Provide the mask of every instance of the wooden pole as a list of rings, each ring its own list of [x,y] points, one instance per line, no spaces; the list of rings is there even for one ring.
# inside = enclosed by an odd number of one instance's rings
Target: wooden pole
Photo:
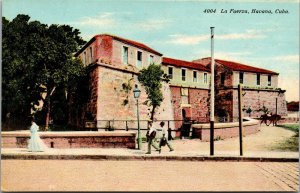
[[[243,103],[242,96],[242,86],[240,83],[238,86],[238,100],[239,116],[239,138],[240,152],[240,156],[244,155],[243,154],[243,139],[242,141],[243,135],[243,120],[242,107]]]
[[[210,103],[210,155],[214,155],[214,99],[214,64],[215,66],[214,57],[214,27],[211,27],[211,87],[210,92],[211,90]]]
[[[277,105],[278,101],[278,98],[276,96],[276,116],[278,113],[278,105],[277,107],[278,103]]]

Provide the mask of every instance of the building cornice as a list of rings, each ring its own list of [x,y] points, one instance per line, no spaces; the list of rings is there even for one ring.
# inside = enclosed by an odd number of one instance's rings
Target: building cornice
[[[280,89],[282,88],[278,88],[264,87],[260,87],[262,88],[257,87],[253,87],[243,86],[242,88],[243,90],[258,91],[262,91],[275,92],[284,93],[287,91],[285,90]],[[217,87],[218,90],[229,90],[231,89],[236,90],[239,88],[236,86],[225,86],[221,87]]]
[[[168,86],[172,87],[185,88],[197,89],[202,90],[209,90],[209,88],[202,88],[190,86],[184,86],[178,85],[174,85],[170,83],[170,85]]]
[[[98,59],[96,60],[91,64],[86,67],[89,69],[91,69],[99,66],[119,71],[133,74],[138,75],[140,73],[138,69],[132,65],[126,65],[122,66],[110,64],[111,63],[105,63],[101,61],[99,61]]]

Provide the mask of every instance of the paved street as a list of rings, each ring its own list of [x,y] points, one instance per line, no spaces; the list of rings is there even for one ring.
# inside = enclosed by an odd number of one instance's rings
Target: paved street
[[[244,191],[298,191],[298,184],[299,175],[298,162],[269,162],[273,158],[277,158],[281,161],[287,158],[298,160],[299,152],[281,152],[268,149],[278,142],[286,139],[295,134],[288,130],[277,127],[261,127],[261,132],[244,137],[244,157],[254,158],[257,162],[247,161],[239,161],[240,157],[238,149],[238,138],[215,141],[215,156],[209,156],[209,142],[202,142],[196,139],[190,140],[178,140],[172,141],[175,151],[169,152],[165,146],[161,154],[153,150],[152,155],[145,155],[146,146],[144,142],[142,150],[113,148],[49,149],[45,152],[35,153],[29,152],[23,148],[5,148],[0,150],[2,155],[20,156],[20,160],[16,159],[6,159],[1,161],[1,189],[9,191],[144,191]],[[71,160],[58,160],[54,157],[66,159],[68,155]],[[206,161],[195,161],[195,158],[205,158]],[[113,161],[122,157],[128,157],[122,161]],[[227,161],[221,161],[217,158],[228,158]],[[24,160],[26,156],[31,156],[30,160]],[[95,160],[91,160],[91,156],[96,156]],[[39,156],[47,157],[41,160]]]
[[[159,161],[101,161],[79,160],[1,160],[2,174],[1,185],[3,190],[14,191],[191,191],[189,190],[198,191],[298,191],[298,163],[255,162],[197,162]]]

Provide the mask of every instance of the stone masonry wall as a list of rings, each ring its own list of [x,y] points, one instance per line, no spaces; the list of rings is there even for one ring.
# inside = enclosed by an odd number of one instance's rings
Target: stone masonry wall
[[[106,128],[108,123],[107,120],[116,120],[111,123],[114,128],[126,129],[125,120],[133,120],[128,122],[127,123],[129,128],[137,128],[137,111],[136,100],[133,95],[134,86],[136,83],[141,91],[141,95],[139,99],[139,104],[140,124],[141,128],[146,129],[147,127],[147,121],[150,117],[150,110],[152,109],[143,103],[147,100],[147,95],[143,87],[142,87],[137,79],[137,75],[128,71],[117,70],[107,67],[102,66],[98,66],[99,78],[98,82],[97,113],[97,128]],[[156,111],[155,115],[155,119],[160,120],[173,120],[174,116],[173,109],[171,103],[171,96],[170,89],[168,84],[164,84],[162,90],[164,94],[164,100],[161,105]],[[132,89],[127,92],[123,89],[122,84],[131,84]],[[128,99],[128,103],[124,106],[124,100]],[[173,130],[174,126],[169,125]]]
[[[192,120],[195,120],[199,122],[208,122],[209,120],[209,107],[208,98],[209,98],[208,94],[208,90],[204,90],[198,89],[189,88],[189,101],[191,105],[192,113]]]
[[[90,73],[89,85],[90,91],[90,99],[87,106],[87,112],[93,113],[92,114],[95,118],[97,114],[97,102],[98,90],[99,72],[99,68],[95,67]]]
[[[98,132],[78,133],[67,134],[68,132],[55,133],[39,132],[39,134],[42,140],[48,148],[127,148],[134,149],[136,145],[135,140],[136,134],[132,132],[114,133],[113,132],[105,133]],[[1,148],[27,148],[30,137],[30,132],[24,133],[18,132],[10,133],[1,133]]]
[[[96,50],[97,50],[96,54],[95,55],[96,58],[94,59],[99,59],[100,62],[103,62],[112,63],[112,59],[111,61],[113,49],[112,37],[108,36],[102,36],[97,38],[97,46],[98,46]]]
[[[230,69],[224,66],[217,63],[216,62],[215,75],[215,84],[216,88],[219,88],[225,86],[232,86],[233,82],[233,71]],[[221,84],[221,74],[224,74],[225,75],[224,80],[224,85]]]
[[[232,116],[233,118],[233,104],[232,97],[233,99],[232,89],[228,89],[230,90],[217,90],[216,94],[215,105],[215,109],[216,113],[215,114],[218,119],[220,119],[216,121],[222,121],[220,120],[225,118],[225,121],[223,120],[225,122],[229,122],[233,121]]]
[[[231,138],[239,136],[239,127],[237,126],[234,127],[220,128],[215,129],[214,132],[214,139],[222,139]],[[205,129],[196,129],[194,130],[195,134],[195,136],[200,138],[201,141],[210,141],[210,129],[208,128]],[[257,133],[259,130],[259,129],[258,125],[251,125],[247,126],[244,126],[243,129],[243,133],[245,136],[251,134]]]
[[[223,88],[227,87],[231,87],[233,83],[233,71],[230,69],[220,64],[216,63],[215,76],[215,93],[215,121],[217,122],[222,121],[220,122],[225,122],[232,121],[232,111],[233,113],[232,99],[233,95],[232,94],[232,90],[227,90]],[[221,84],[221,74],[224,74],[224,84]]]
[[[281,94],[277,91],[269,91],[249,90],[245,89],[242,93],[246,93],[243,98],[243,108],[248,109],[250,106],[251,110],[252,108],[251,117],[256,118],[263,114],[263,112],[256,111],[264,106],[268,109],[270,113],[275,114],[276,112],[276,97],[277,99],[277,114],[281,115],[282,116],[287,116],[287,107],[285,97],[285,95],[281,93]],[[236,118],[238,117],[238,92],[237,90],[233,90],[233,117]],[[243,112],[243,116],[248,117],[249,117],[249,114],[244,111]]]
[[[189,99],[188,97],[189,104],[182,104],[181,87],[171,86],[172,100],[172,106],[174,113],[174,120],[175,128],[177,129],[181,128],[182,124],[183,117],[182,113],[182,109],[184,109],[189,113],[191,120],[195,120],[201,122],[207,122],[209,118],[208,109],[209,111],[208,96],[208,90],[201,89],[189,88]],[[177,132],[177,136],[181,135],[179,134],[181,133]],[[185,106],[190,106],[188,107]]]
[[[117,65],[127,65],[129,64],[138,67],[139,69],[148,67],[150,62],[149,59],[150,55],[154,56],[153,57],[153,62],[156,64],[160,64],[161,62],[161,56],[149,52],[131,45],[117,40],[113,40],[112,45],[113,45],[113,49],[112,53],[113,53],[111,58],[112,64]],[[128,49],[128,64],[124,64],[123,61],[123,46],[126,46]],[[142,53],[142,65],[140,66],[138,66],[137,61],[137,51],[143,52]]]
[[[173,109],[174,113],[174,119],[177,120],[182,120],[182,116],[181,101],[181,92],[180,87],[175,87],[171,86],[172,100]],[[178,128],[178,124],[176,124],[175,127]],[[179,128],[181,125],[180,123],[180,125]]]

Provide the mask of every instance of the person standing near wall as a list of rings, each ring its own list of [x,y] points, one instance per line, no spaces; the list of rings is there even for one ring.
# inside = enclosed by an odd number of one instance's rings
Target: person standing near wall
[[[170,151],[174,151],[174,149],[167,138],[167,136],[166,138],[168,131],[167,133],[167,129],[164,128],[165,123],[163,121],[161,122],[160,123],[160,128],[161,126],[160,130],[162,131],[162,134],[159,145],[159,153],[161,153],[161,146],[164,146],[166,143],[167,145],[170,150]]]
[[[152,121],[149,121],[148,124],[148,130],[146,135],[148,143],[148,150],[146,154],[151,154],[151,146],[152,146],[158,151],[160,151],[160,149],[154,140],[157,132],[156,128],[153,127],[152,125],[153,125]]]
[[[39,127],[35,122],[34,118],[32,118],[31,121],[30,133],[31,133],[30,139],[28,145],[28,151],[33,152],[41,152],[45,151],[47,147],[40,138],[38,134]]]

